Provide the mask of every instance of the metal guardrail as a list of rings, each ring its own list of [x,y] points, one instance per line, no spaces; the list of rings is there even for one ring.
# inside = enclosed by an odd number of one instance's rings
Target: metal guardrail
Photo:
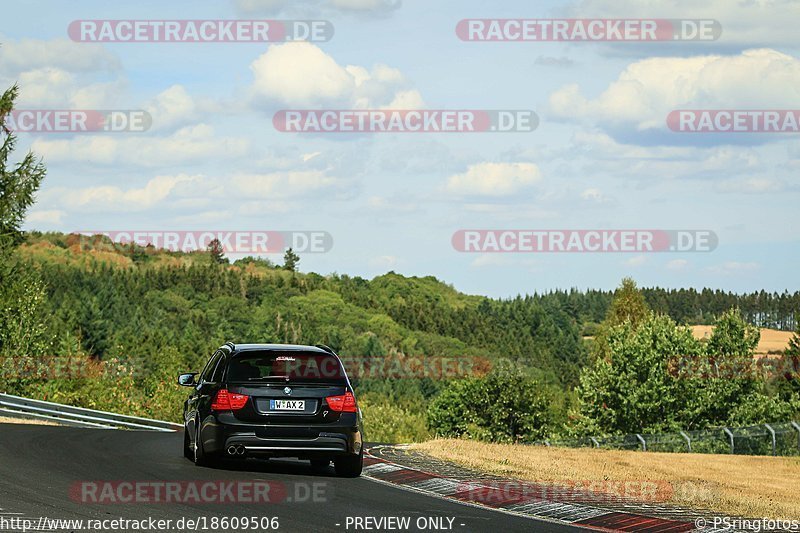
[[[720,427],[701,430],[684,430],[673,433],[651,434],[633,434],[604,437],[597,437],[589,435],[571,439],[552,439],[533,443],[547,446],[580,447],[668,452],[711,453],[723,453],[749,455],[800,456],[800,424],[791,421],[740,427]]]
[[[71,406],[5,394],[0,394],[0,413],[25,418],[47,420],[72,426],[92,428],[145,430],[167,432],[173,432],[183,429],[181,424],[157,420]]]

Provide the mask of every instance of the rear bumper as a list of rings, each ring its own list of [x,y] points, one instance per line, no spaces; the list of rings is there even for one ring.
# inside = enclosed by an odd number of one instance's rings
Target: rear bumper
[[[204,421],[201,433],[205,451],[224,455],[230,446],[243,446],[247,455],[255,455],[279,457],[322,458],[348,454],[360,454],[362,445],[362,434],[355,414],[344,413],[339,422],[315,426],[301,425],[257,425],[241,423],[229,413],[220,413],[210,416]]]

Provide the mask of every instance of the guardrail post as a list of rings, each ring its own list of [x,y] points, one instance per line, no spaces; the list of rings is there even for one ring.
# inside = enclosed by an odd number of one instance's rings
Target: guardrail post
[[[772,455],[775,456],[776,454],[776,434],[773,428],[768,424],[763,425],[767,428],[771,435],[772,443]]]
[[[791,422],[791,424],[798,432],[798,450],[800,450],[800,425],[797,425],[799,424],[795,422]]]
[[[725,433],[729,436],[730,440],[730,453],[733,454],[735,453],[734,436],[732,432],[726,427],[723,428],[723,429]]]
[[[592,442],[594,443],[595,447],[595,448],[599,448],[600,446],[598,441],[593,437],[589,437]]]
[[[636,434],[637,439],[639,440],[642,446],[642,451],[647,451],[647,447],[645,439],[643,438],[641,434]]]
[[[683,436],[687,443],[688,452],[691,453],[692,451],[691,443],[691,439],[688,434],[681,430],[680,433]]]

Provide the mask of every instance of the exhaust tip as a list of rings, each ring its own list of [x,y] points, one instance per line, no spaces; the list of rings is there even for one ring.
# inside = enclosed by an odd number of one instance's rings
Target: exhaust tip
[[[245,455],[247,449],[241,444],[232,444],[227,447],[226,451],[228,455],[233,456],[239,455],[240,456]]]

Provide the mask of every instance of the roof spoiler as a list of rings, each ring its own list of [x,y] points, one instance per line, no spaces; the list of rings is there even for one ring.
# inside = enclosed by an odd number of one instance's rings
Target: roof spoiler
[[[315,347],[319,348],[331,354],[336,355],[335,351],[333,349],[326,345],[322,344],[316,344]]]

